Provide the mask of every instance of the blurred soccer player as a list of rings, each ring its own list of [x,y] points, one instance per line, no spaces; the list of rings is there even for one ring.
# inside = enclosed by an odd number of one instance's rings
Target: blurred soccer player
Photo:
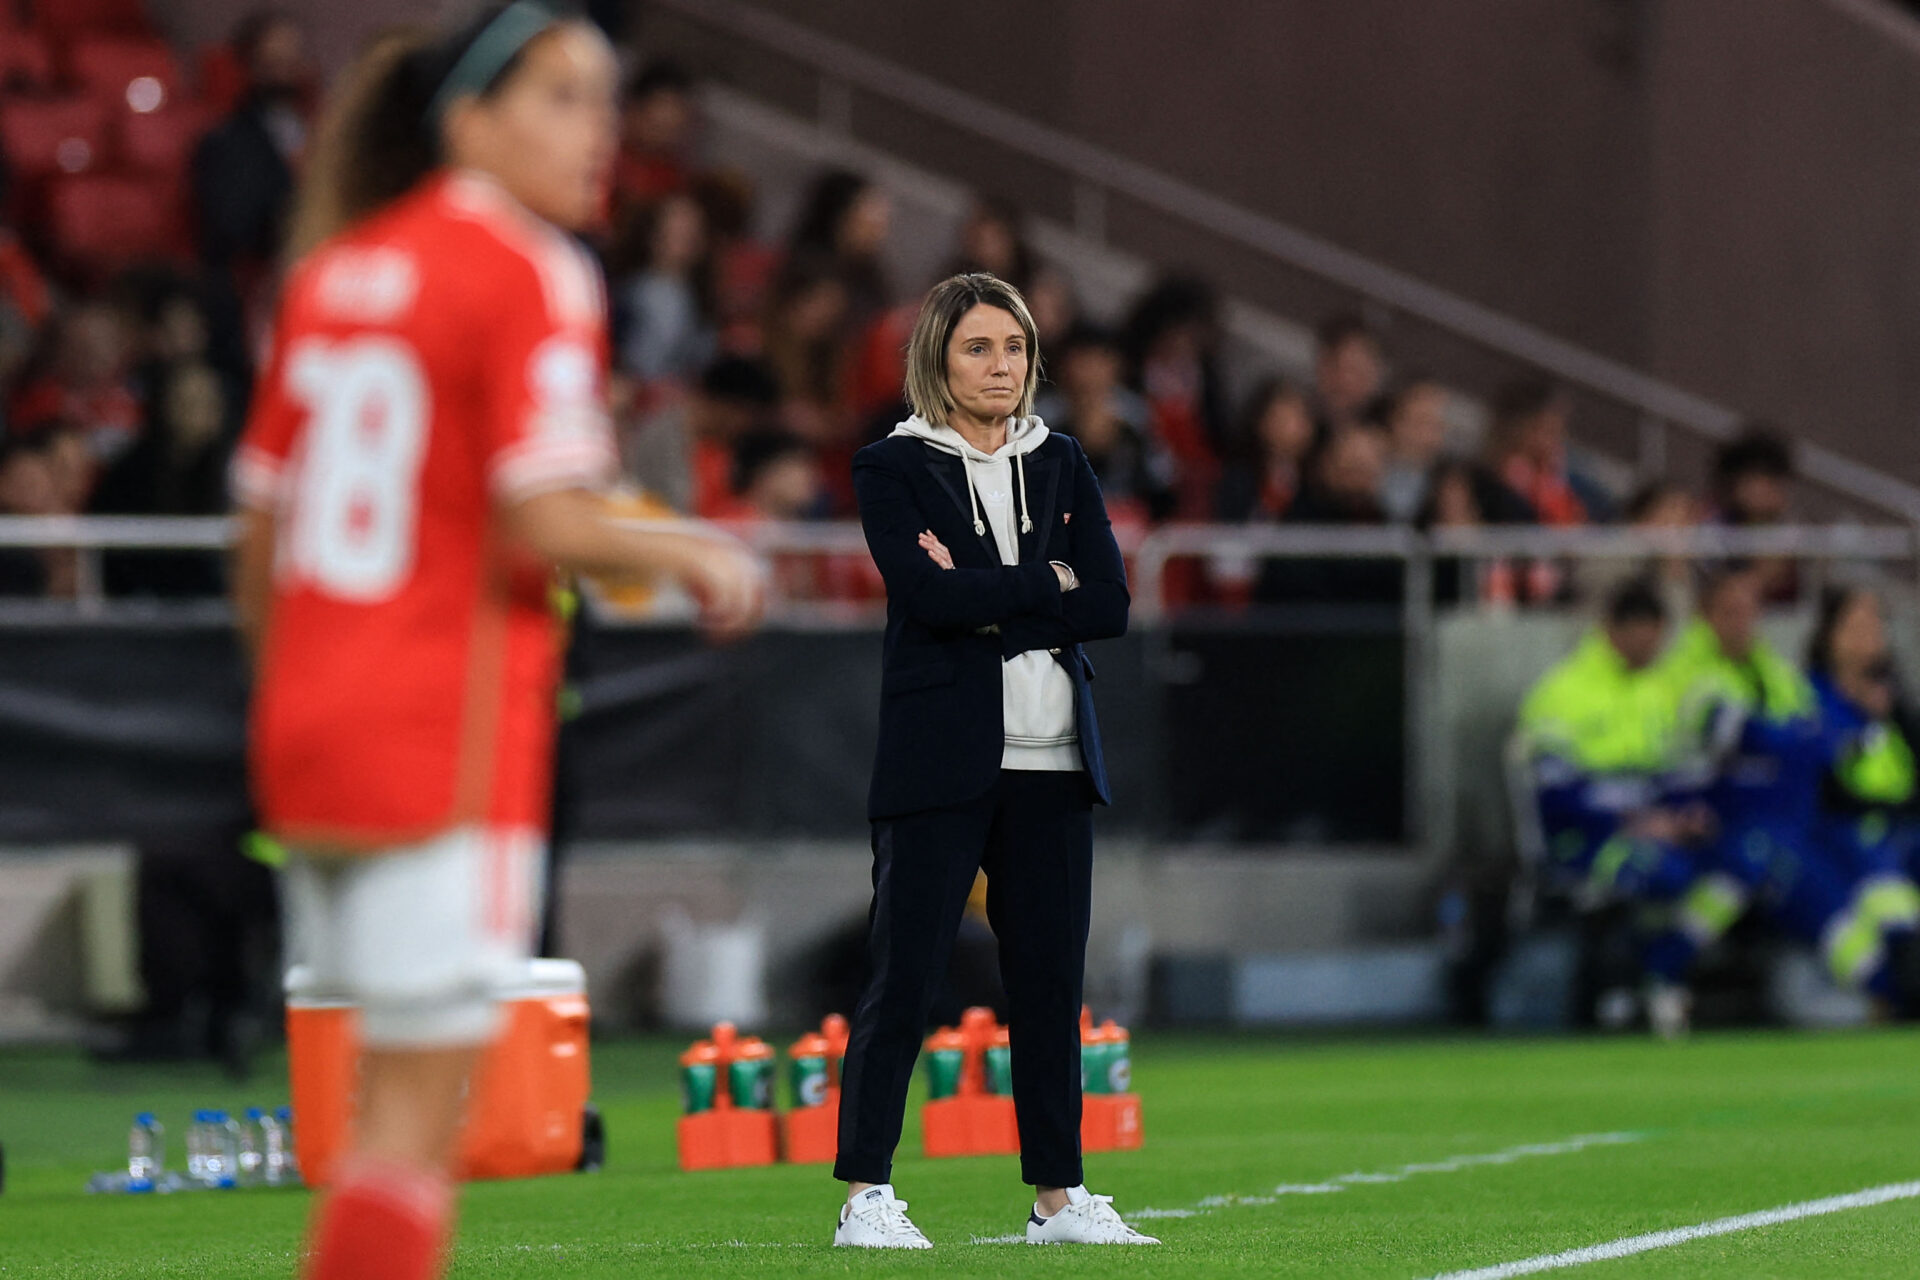
[[[356,1144],[317,1211],[307,1274],[317,1280],[424,1280],[440,1271],[451,1210],[449,1176],[468,1075],[495,1026],[495,992],[526,956],[537,903],[559,650],[547,595],[552,567],[615,577],[661,574],[681,579],[703,603],[709,629],[724,634],[751,626],[760,608],[760,573],[743,549],[697,530],[643,533],[610,523],[595,491],[616,461],[601,398],[607,339],[601,282],[568,235],[599,212],[615,147],[615,57],[597,30],[524,0],[488,12],[449,38],[384,41],[348,75],[307,175],[272,353],[234,470],[243,523],[236,569],[236,608],[257,665],[251,751],[255,795],[268,828],[292,849],[286,887],[293,950],[332,992],[359,1003],[364,1044]]]

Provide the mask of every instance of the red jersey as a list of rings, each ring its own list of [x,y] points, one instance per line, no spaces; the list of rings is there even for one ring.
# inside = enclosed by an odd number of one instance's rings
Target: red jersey
[[[562,641],[549,604],[550,572],[504,542],[502,507],[546,489],[601,486],[617,465],[602,394],[607,351],[604,291],[592,262],[571,240],[523,210],[487,178],[444,174],[313,252],[287,282],[269,359],[233,471],[238,501],[276,517],[273,586],[252,713],[250,754],[255,796],[266,829],[291,842],[364,849],[411,842],[462,824],[544,829],[548,819],[551,741]]]

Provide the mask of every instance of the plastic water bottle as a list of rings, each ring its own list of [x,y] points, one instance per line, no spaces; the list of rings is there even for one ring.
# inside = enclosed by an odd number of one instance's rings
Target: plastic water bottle
[[[215,1111],[209,1167],[212,1184],[223,1189],[237,1186],[237,1170],[240,1139],[240,1125],[224,1111]]]
[[[152,1113],[142,1112],[137,1115],[129,1132],[127,1174],[127,1191],[151,1191],[164,1168],[164,1129]]]
[[[262,1111],[249,1112],[257,1116],[260,1139],[261,1179],[266,1185],[279,1185],[292,1181],[291,1161],[285,1128],[276,1114]]]
[[[264,1173],[264,1127],[272,1121],[260,1107],[249,1107],[245,1113],[244,1122],[239,1126],[236,1169],[237,1181],[242,1185],[254,1185],[261,1181]]]
[[[278,1123],[281,1142],[281,1155],[283,1162],[283,1181],[298,1182],[301,1177],[294,1138],[294,1118],[291,1106],[283,1106],[276,1109],[274,1116]]]
[[[217,1113],[209,1110],[196,1111],[186,1136],[187,1164],[187,1175],[194,1184],[209,1185],[213,1180],[210,1170],[210,1152],[214,1144],[213,1127]]]

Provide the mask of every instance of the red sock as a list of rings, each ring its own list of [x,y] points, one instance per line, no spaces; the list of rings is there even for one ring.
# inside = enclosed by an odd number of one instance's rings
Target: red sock
[[[433,1280],[441,1274],[454,1197],[447,1179],[436,1173],[393,1161],[360,1158],[342,1167],[333,1187],[316,1210],[305,1280]]]

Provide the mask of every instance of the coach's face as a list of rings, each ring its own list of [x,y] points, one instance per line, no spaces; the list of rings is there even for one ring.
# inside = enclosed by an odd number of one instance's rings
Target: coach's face
[[[1025,386],[1031,355],[1024,330],[1012,314],[1000,308],[979,303],[963,315],[955,327],[947,348],[948,389],[959,415],[983,426],[1000,423],[1015,411]]]

